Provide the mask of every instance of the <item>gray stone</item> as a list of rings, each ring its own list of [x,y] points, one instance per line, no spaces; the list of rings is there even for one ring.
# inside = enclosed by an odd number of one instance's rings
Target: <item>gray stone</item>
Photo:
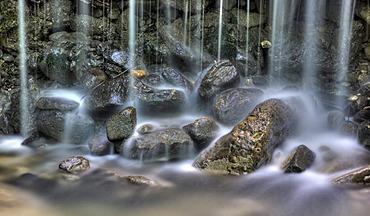
[[[127,97],[128,91],[128,78],[124,75],[115,79],[109,80],[100,84],[98,87],[94,88],[92,92],[87,95],[84,101],[84,104],[89,111],[101,112],[105,112],[109,111],[113,107],[122,106],[125,102]]]
[[[370,122],[368,121],[369,122],[364,122],[359,125],[358,132],[358,140],[361,145],[370,150]]]
[[[192,91],[193,89],[193,84],[183,75],[179,71],[175,69],[170,67],[165,67],[167,68],[161,68],[156,72],[160,72],[165,81],[175,87],[179,87],[184,89],[188,91]]]
[[[64,98],[58,97],[40,97],[36,103],[37,108],[41,109],[42,110],[53,110],[66,111],[70,111],[75,109],[79,107],[80,104],[78,102]]]
[[[129,149],[125,150],[126,148],[124,147],[124,156],[133,159],[148,160],[165,159],[169,160],[170,159],[189,157],[191,152],[189,152],[193,144],[193,143],[189,135],[185,132],[181,130],[177,129],[168,129],[164,130],[158,131],[152,133],[144,134],[135,138],[129,143],[124,144],[129,145]]]
[[[72,156],[62,161],[59,165],[59,169],[60,169],[69,173],[76,174],[78,174],[84,172],[90,168],[90,162],[85,158],[81,156]]]
[[[314,152],[304,145],[300,145],[292,150],[292,151],[284,161],[281,165],[281,169],[286,173],[300,173],[311,167],[311,166],[314,162],[316,155]]]
[[[140,134],[145,134],[153,132],[154,128],[155,127],[151,124],[145,124],[141,126],[137,129],[137,132]]]
[[[165,114],[177,112],[181,111],[186,103],[186,99],[185,94],[183,91],[175,89],[156,89],[148,86],[141,82],[137,82],[135,85],[136,95],[136,99],[141,109],[150,113],[160,113]]]
[[[198,93],[201,98],[206,100],[214,97],[218,93],[238,83],[240,76],[236,70],[236,68],[232,65],[230,61],[224,60],[214,64],[206,73],[204,77],[201,82],[200,86],[198,89]]]
[[[254,88],[235,88],[229,89],[224,91],[215,97],[213,105],[213,112],[217,120],[223,123],[228,124],[234,124],[244,119],[257,103],[259,99],[261,99],[263,93],[261,90]]]
[[[340,111],[332,111],[327,114],[327,121],[329,129],[334,130],[335,130],[339,129],[342,124],[344,123],[345,119],[345,118],[344,114]]]
[[[88,146],[92,155],[100,156],[107,155],[110,153],[111,146],[113,146],[113,144],[107,140],[106,136],[102,135],[98,136],[96,136],[92,138],[88,141]]]
[[[69,114],[60,111],[50,110],[44,110],[39,113],[37,120],[37,126],[38,130],[46,135],[51,137],[59,141],[64,141],[75,144],[79,144],[84,142],[94,131],[94,121],[90,117],[81,115]]]
[[[193,122],[184,126],[183,125],[183,130],[193,139],[195,148],[199,151],[200,151],[206,148],[210,143],[213,139],[215,139],[217,134],[220,129],[220,128],[217,124],[212,118],[206,117],[202,117],[197,119]]]
[[[197,168],[219,173],[235,175],[248,174],[254,171],[263,165],[267,164],[271,160],[273,152],[288,136],[294,132],[298,122],[298,110],[301,114],[304,109],[303,102],[296,98],[286,98],[284,99],[270,99],[263,102],[256,106],[252,112],[242,121],[233,128],[232,131],[220,138],[213,147],[201,153],[193,164]]]
[[[133,107],[126,107],[126,108],[119,112],[115,114],[107,120],[106,126],[107,136],[110,141],[121,141],[126,139],[133,134],[137,123],[136,109]]]

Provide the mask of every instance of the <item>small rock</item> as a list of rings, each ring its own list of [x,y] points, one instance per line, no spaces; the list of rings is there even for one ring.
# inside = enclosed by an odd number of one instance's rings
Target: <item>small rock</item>
[[[286,173],[300,173],[304,171],[310,167],[314,162],[316,155],[316,154],[307,147],[305,145],[301,145],[292,150],[292,151],[289,155],[281,165],[281,169]]]
[[[161,72],[161,73],[164,80],[175,87],[180,87],[188,91],[192,91],[193,89],[192,83],[178,71],[177,70],[173,68],[168,67],[166,68],[162,68],[158,70]]]
[[[130,183],[138,185],[153,186],[158,185],[153,181],[151,180],[146,177],[142,176],[125,176],[122,178],[126,180]]]
[[[59,169],[63,170],[69,173],[76,174],[81,173],[89,169],[90,168],[90,164],[88,160],[85,158],[81,156],[74,156],[67,158],[68,159],[62,161],[59,165]]]
[[[110,153],[110,146],[113,145],[112,143],[107,140],[106,136],[96,136],[94,137],[88,141],[88,145],[91,153],[92,155],[101,156],[106,155]]]
[[[137,129],[137,132],[140,134],[145,134],[153,132],[154,128],[154,126],[150,124],[145,124],[141,126]]]

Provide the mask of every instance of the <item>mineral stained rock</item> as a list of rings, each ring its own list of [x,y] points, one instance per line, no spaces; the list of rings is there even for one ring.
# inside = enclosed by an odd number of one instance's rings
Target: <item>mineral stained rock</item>
[[[256,106],[252,112],[242,121],[233,128],[231,132],[225,135],[218,140],[213,147],[202,153],[195,161],[193,165],[197,168],[219,173],[237,175],[244,174],[248,174],[254,171],[263,165],[267,164],[271,160],[274,149],[286,139],[294,130],[297,125],[297,111],[303,109],[301,100],[294,98],[286,99],[270,99],[263,102]]]

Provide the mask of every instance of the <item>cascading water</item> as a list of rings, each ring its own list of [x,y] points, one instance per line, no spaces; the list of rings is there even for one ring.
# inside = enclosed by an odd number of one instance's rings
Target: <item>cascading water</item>
[[[18,0],[18,18],[19,26],[18,30],[19,38],[19,61],[20,83],[20,102],[21,108],[20,106],[21,120],[21,134],[24,136],[28,136],[30,131],[30,124],[29,107],[29,102],[28,83],[27,56],[27,43],[26,32],[25,9],[25,0]]]
[[[350,123],[337,111],[328,115],[313,92],[322,86],[315,84],[323,72],[316,64],[319,47],[316,42],[326,39],[321,35],[323,19],[327,19],[325,1],[219,1],[219,5],[211,1],[174,1],[170,0],[142,1],[100,1],[76,0],[74,13],[82,13],[90,20],[85,29],[75,29],[71,23],[75,24],[83,20],[67,20],[64,34],[75,33],[89,36],[85,65],[79,68],[74,67],[75,60],[72,52],[65,60],[70,62],[71,70],[80,70],[92,82],[99,80],[98,84],[86,90],[87,82],[81,78],[67,84],[59,83],[43,74],[39,79],[46,87],[38,97],[57,98],[62,96],[69,101],[77,101],[81,106],[67,111],[64,105],[55,107],[54,101],[38,104],[40,137],[26,151],[19,145],[25,139],[5,136],[0,137],[0,159],[1,181],[19,188],[19,203],[0,206],[0,214],[19,215],[33,204],[23,200],[23,190],[31,192],[31,196],[40,198],[43,205],[35,207],[38,215],[119,215],[123,213],[127,215],[244,215],[305,216],[320,215],[331,216],[368,216],[369,191],[359,185],[356,191],[333,184],[337,177],[370,163],[369,152],[359,145],[356,134],[341,131],[342,124]],[[217,145],[227,139],[223,152],[216,154],[220,159],[211,169],[221,169],[231,164],[229,172],[242,161],[249,163],[244,154],[263,155],[259,141],[265,138],[264,131],[245,131],[234,123],[227,122],[215,114],[218,110],[226,116],[238,113],[240,108],[252,110],[254,105],[278,97],[277,105],[267,112],[264,106],[247,117],[259,127],[260,118],[265,119],[261,128],[270,126],[269,118],[281,122],[274,126],[268,137],[279,139],[291,130],[296,132],[282,141],[274,150],[266,147],[272,156],[255,171],[245,176],[232,177],[221,175],[212,175],[194,168],[194,161],[207,156],[202,153],[216,151]],[[351,62],[349,58],[352,22],[355,4],[341,1],[341,19],[334,25],[332,33],[340,26],[339,34],[332,41],[331,45],[341,51],[337,84],[343,83]],[[282,165],[296,147],[303,144],[315,153],[313,165],[300,173],[283,173]],[[21,87],[26,94],[21,98],[27,100],[27,71],[26,32],[24,7],[25,1],[19,1],[19,51]],[[40,116],[52,113],[65,120],[62,140],[51,136],[41,127],[55,120],[53,116],[43,122]],[[258,98],[239,105],[251,95],[238,95],[251,88],[240,81],[243,75],[256,79],[270,76],[270,86],[256,82]],[[80,163],[69,164],[65,173],[56,171],[61,161],[72,156],[77,156],[66,163],[79,161],[81,156],[89,161],[90,169],[84,171]],[[141,63],[147,66],[147,76],[126,82],[127,69],[140,69]],[[94,132],[80,142],[73,142],[71,136],[84,127],[91,127]],[[283,58],[291,52],[297,52],[300,70],[290,74],[285,71],[295,59]],[[113,60],[111,50],[126,51],[128,45],[128,65]],[[147,108],[135,118],[131,118],[132,111],[123,114],[114,110],[121,110],[129,105],[139,109],[137,101],[141,102],[140,108]],[[303,84],[291,92],[282,88],[291,74],[298,77],[295,81]],[[245,50],[248,59],[234,68],[233,50]],[[59,90],[63,88],[77,89],[77,98],[67,95],[66,91],[51,94],[54,87]],[[128,94],[126,101],[119,101],[127,85],[130,93],[142,94],[140,99]],[[51,42],[44,36],[31,46],[31,53],[38,44],[45,44],[46,50]],[[248,26],[240,26],[240,10],[246,10]],[[247,69],[255,60],[263,68],[255,74]],[[181,55],[189,50],[193,53],[200,52],[200,59],[185,58]],[[264,16],[268,16],[264,10],[264,4],[270,4],[270,23],[263,23]],[[106,153],[106,145],[123,149],[119,154]],[[290,113],[298,114],[296,125],[287,118],[279,118]],[[124,129],[124,136],[109,133],[111,120],[113,129]],[[149,142],[148,149],[158,143],[163,146],[146,151],[137,150]],[[253,143],[242,143],[247,138],[258,144],[250,152],[246,152]],[[271,49],[259,47],[263,40],[271,41]],[[49,1],[38,2],[39,8],[50,9]],[[299,41],[299,49],[289,48],[289,41]],[[56,63],[42,54],[34,52],[32,54],[50,61],[48,66]],[[90,117],[76,126],[75,116]],[[79,38],[72,41],[64,38],[60,40],[68,44],[79,44]],[[33,67],[31,75],[40,75],[41,66]],[[206,88],[211,97],[201,96],[199,88]],[[106,106],[93,104],[107,98],[111,99]],[[187,80],[190,72],[198,78],[198,83]],[[178,40],[173,32],[177,25],[182,38]],[[21,102],[23,115],[27,114],[27,102]],[[190,108],[175,110],[179,105],[190,104]],[[259,23],[252,18],[252,13],[259,13]],[[158,30],[167,25],[166,34],[159,34]],[[291,123],[296,126],[287,130],[279,130]],[[230,81],[234,71],[239,73],[234,82]],[[205,117],[211,117],[217,127],[209,123]],[[94,32],[103,23],[103,33]],[[50,26],[49,36],[58,30]],[[66,1],[58,1],[59,8],[65,5]],[[120,12],[120,18],[113,13],[114,8]],[[230,61],[212,62],[230,57]],[[133,131],[127,132],[129,125],[134,125]],[[21,123],[23,127],[30,128],[26,121]],[[0,47],[5,52],[9,52],[9,47]],[[287,108],[280,112],[274,111],[280,107]],[[237,115],[242,120],[248,113]],[[26,129],[22,129],[22,135],[27,136]],[[206,58],[212,50],[213,58]],[[234,147],[236,141],[243,148]],[[4,186],[0,182],[0,196]],[[199,60],[200,67],[192,65]],[[28,62],[31,66],[40,62]],[[221,109],[229,104],[227,111]],[[11,195],[14,190],[6,188]],[[367,176],[362,180],[367,184]]]

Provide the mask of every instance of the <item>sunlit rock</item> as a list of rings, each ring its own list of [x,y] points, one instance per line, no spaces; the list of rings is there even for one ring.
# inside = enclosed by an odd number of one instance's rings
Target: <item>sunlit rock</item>
[[[224,91],[216,96],[214,100],[213,107],[213,112],[217,120],[223,123],[228,124],[234,124],[244,119],[257,103],[260,98],[262,97],[263,93],[260,89],[252,88],[235,88],[229,89]]]
[[[187,133],[182,130],[178,129],[167,129],[165,130],[158,131],[151,133],[143,134],[138,137],[132,139],[131,143],[124,143],[129,147],[124,147],[123,154],[129,158],[134,159],[148,160],[163,159],[188,158],[192,153],[191,151],[193,143],[190,137]]]
[[[358,185],[358,184],[362,185],[366,185],[370,183],[370,166],[366,166],[364,167],[363,167],[354,171],[347,173],[338,177],[333,180],[333,183],[337,184],[346,185]]]
[[[85,158],[81,156],[72,156],[62,161],[59,165],[59,169],[60,169],[69,173],[76,174],[78,174],[84,172],[90,168],[90,162]]]
[[[304,109],[301,100],[294,98],[288,99],[270,99],[263,102],[256,106],[252,112],[242,121],[233,128],[231,132],[225,135],[218,140],[213,147],[200,154],[193,164],[197,168],[219,173],[237,175],[251,173],[263,165],[267,164],[271,160],[273,151],[290,135],[294,132],[297,125],[298,118],[297,114],[298,110],[303,113]]]
[[[236,69],[229,60],[224,60],[214,64],[207,72],[201,82],[200,86],[197,91],[201,98],[206,100],[214,97],[218,93],[236,84],[239,80],[240,76]]]
[[[201,150],[205,149],[216,136],[217,135],[220,128],[217,124],[212,118],[206,117],[202,117],[197,119],[193,122],[184,126],[183,125],[183,130],[193,139],[195,148],[200,151]]]
[[[316,154],[306,146],[305,145],[301,145],[295,148],[294,148],[281,165],[281,169],[286,173],[300,173],[311,167],[315,160],[316,156]]]

